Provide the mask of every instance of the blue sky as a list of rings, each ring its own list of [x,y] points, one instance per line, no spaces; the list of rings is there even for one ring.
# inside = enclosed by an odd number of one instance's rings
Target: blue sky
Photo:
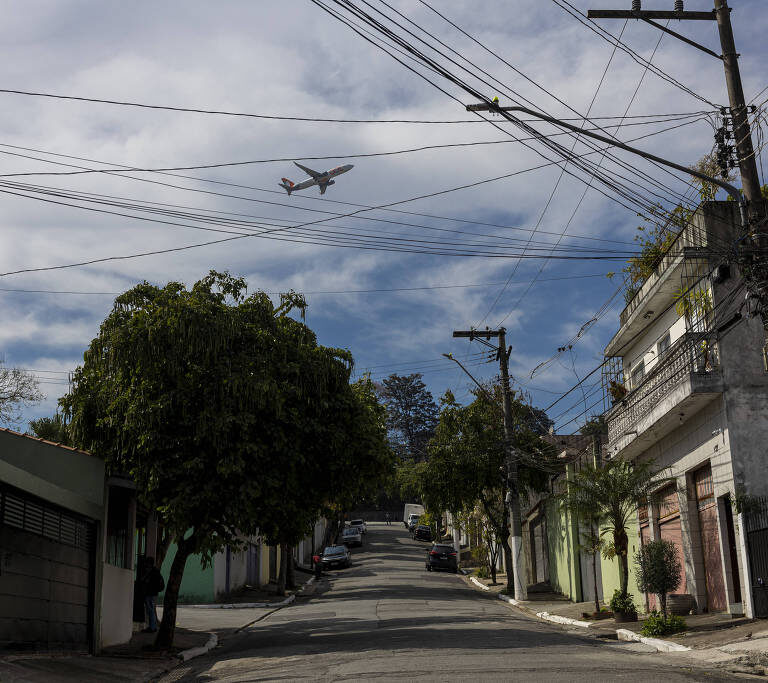
[[[52,413],[72,370],[111,307],[112,295],[142,280],[193,282],[213,268],[246,276],[252,289],[305,291],[310,304],[307,320],[324,344],[351,348],[360,371],[368,367],[377,379],[391,372],[421,372],[436,397],[449,387],[466,399],[469,381],[442,353],[467,359],[478,377],[492,377],[496,368],[476,356],[483,348],[450,338],[454,328],[505,323],[512,346],[511,368],[537,405],[544,407],[602,360],[602,349],[617,327],[621,295],[569,352],[557,353],[614,293],[618,285],[601,276],[622,265],[603,261],[523,260],[396,253],[256,238],[175,253],[0,277],[0,289],[87,292],[83,294],[0,291],[4,317],[0,332],[0,352],[7,365],[28,368],[38,374],[47,400],[25,411],[25,420]],[[51,2],[6,2],[1,30],[4,72],[0,88],[253,113],[303,117],[452,120],[468,118],[459,103],[434,88],[308,2]],[[110,167],[49,156],[57,154],[146,168],[327,155],[333,159],[304,163],[320,170],[345,162],[350,155],[453,143],[509,141],[507,134],[488,123],[437,125],[290,122],[161,111],[2,94],[1,174],[67,170],[52,163],[14,156],[8,152],[99,168]],[[289,198],[274,193],[281,175],[300,181],[303,175],[288,161],[184,172],[185,179],[146,174],[21,177],[15,180],[57,188],[250,216],[287,225],[323,218],[302,208],[344,212],[355,209],[337,201],[378,206],[537,166],[542,158],[518,143],[440,149],[390,156],[349,159],[356,166],[320,199],[316,189]],[[343,218],[314,228],[374,231],[419,239],[510,244],[513,237],[553,243],[572,216],[562,244],[630,249],[638,217],[591,188],[574,214],[585,184],[566,175],[543,213],[560,171],[549,166],[495,182],[398,205],[397,210],[452,218],[448,220],[378,210],[363,215],[412,225]],[[442,3],[439,9],[482,43],[582,114],[588,108],[613,49],[549,0],[486,1]],[[2,193],[0,273],[181,246],[226,235],[96,213]],[[553,116],[574,114],[414,0],[393,5],[505,85],[501,96],[513,89]],[[748,101],[766,86],[768,13],[762,0],[734,1],[733,22]],[[718,105],[727,101],[721,63],[666,36],[652,62],[699,95]],[[592,116],[622,116],[645,70],[622,52],[616,52],[595,99]],[[643,79],[628,115],[691,113],[712,108],[649,72]],[[712,149],[712,126],[703,119],[635,144],[686,165]],[[660,37],[653,28],[630,21],[622,39],[647,59]],[[551,411],[566,432],[579,426],[569,420],[585,409],[578,391]],[[716,26],[707,22],[691,22],[675,28],[716,49]],[[679,192],[686,184],[636,159],[621,157]],[[621,128],[623,140],[666,127],[658,124]],[[711,9],[711,0],[687,0],[685,9]],[[672,0],[646,0],[645,8],[671,9]],[[463,103],[470,99],[453,85],[439,83]],[[555,355],[555,359],[530,378],[531,369]],[[624,22],[601,23],[618,35]],[[411,291],[323,293],[407,288]],[[595,3],[571,0],[583,12]],[[617,242],[580,241],[573,235]]]

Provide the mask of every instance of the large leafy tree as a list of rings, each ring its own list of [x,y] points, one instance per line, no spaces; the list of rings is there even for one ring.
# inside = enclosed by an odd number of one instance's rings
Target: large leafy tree
[[[620,569],[620,588],[622,596],[626,597],[628,592],[628,539],[627,530],[641,503],[652,499],[659,487],[670,480],[652,461],[630,463],[620,458],[614,458],[599,464],[590,463],[581,468],[568,483],[567,490],[561,495],[565,506],[581,518],[593,520],[602,530],[602,534],[610,534],[611,540],[605,550],[618,558]]]
[[[390,439],[393,449],[403,462],[419,462],[425,460],[427,453],[427,445],[434,433],[438,421],[439,409],[433,397],[422,380],[420,372],[404,376],[393,374],[383,380],[380,389],[380,394],[387,408]]]
[[[57,412],[53,417],[43,417],[35,420],[31,420],[29,424],[30,428],[30,433],[39,438],[66,445],[71,445],[71,439],[68,428],[61,414]]]
[[[132,475],[143,504],[156,513],[178,543],[165,591],[163,618],[156,644],[161,648],[172,644],[179,588],[188,556],[199,553],[205,562],[227,545],[239,546],[241,535],[253,534],[264,518],[273,539],[290,538],[296,528],[305,528],[317,496],[332,495],[328,477],[321,476],[324,467],[345,455],[343,451],[359,433],[348,434],[352,420],[341,420],[335,412],[352,402],[348,380],[352,361],[348,351],[320,347],[312,330],[288,314],[305,306],[303,298],[292,293],[283,296],[277,306],[261,291],[246,297],[246,281],[213,271],[189,289],[176,282],[161,288],[144,283],[119,296],[75,373],[73,391],[61,400],[75,445],[105,457],[110,469]],[[284,512],[280,520],[265,517],[266,512],[282,505]],[[300,508],[303,516],[293,521],[292,517]]]
[[[503,413],[500,385],[496,384],[474,393],[475,400],[467,406],[460,406],[449,392],[443,399],[439,422],[435,436],[430,445],[430,456],[425,468],[422,486],[425,503],[429,509],[467,512],[479,506],[496,540],[500,543],[505,559],[508,586],[514,585],[510,539],[511,532],[508,511],[505,499],[508,489],[506,454],[504,444]],[[544,489],[546,485],[546,471],[551,465],[551,447],[541,439],[541,432],[550,424],[543,412],[533,410],[521,397],[515,396],[512,402],[513,446],[518,456],[519,492]]]

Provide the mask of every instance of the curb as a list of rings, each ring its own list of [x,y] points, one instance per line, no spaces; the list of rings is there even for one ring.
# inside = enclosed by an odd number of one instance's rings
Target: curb
[[[627,629],[617,629],[616,632],[619,640],[626,641],[640,642],[655,648],[660,652],[679,652],[690,651],[691,648],[680,644],[655,638],[641,636],[634,632]]]
[[[218,642],[218,636],[214,633],[209,633],[209,638],[205,645],[188,649],[178,653],[177,657],[185,662],[191,659],[205,654],[217,646]]]
[[[537,617],[544,620],[560,624],[576,626],[583,628],[588,628],[594,625],[594,622],[587,622],[557,615],[553,615],[546,612],[538,612],[540,613],[535,613]]]
[[[198,609],[241,609],[254,608],[277,607],[283,607],[292,603],[297,598],[295,593],[289,596],[279,603],[241,603],[219,604],[205,604],[179,605],[179,607]],[[306,585],[314,581],[314,577],[309,580]]]
[[[473,576],[470,576],[469,579],[471,582],[480,588],[485,591],[489,591],[491,589],[490,588],[479,581]]]
[[[528,609],[520,605],[519,601],[506,595],[500,593],[496,596],[500,599],[529,613]]]

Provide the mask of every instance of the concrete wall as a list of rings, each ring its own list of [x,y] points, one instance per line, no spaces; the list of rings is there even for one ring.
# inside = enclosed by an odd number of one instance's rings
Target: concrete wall
[[[639,611],[644,611],[644,596],[638,591],[634,559],[634,555],[639,549],[640,545],[639,528],[635,520],[626,528],[629,541],[628,548],[628,560],[629,568],[628,591],[632,596]],[[606,604],[610,602],[615,590],[621,589],[620,577],[620,566],[618,558],[608,559],[601,557],[602,586],[604,599]],[[612,533],[609,531],[603,535],[607,542],[612,542]]]
[[[247,552],[236,552],[232,550],[225,549],[214,557],[213,572],[213,579],[214,595],[219,598],[231,592],[242,588],[247,582]],[[227,556],[229,556],[229,579],[227,582]]]
[[[214,572],[212,567],[202,568],[199,555],[188,556],[179,593],[179,602],[188,604],[213,602],[215,597],[214,586]],[[169,548],[160,571],[167,584],[171,565],[177,549],[176,543],[172,543]],[[158,597],[162,598],[164,592]]]
[[[575,522],[559,502],[549,501],[546,508],[547,530],[547,539],[549,555],[549,578],[552,589],[580,603],[582,597]]]
[[[101,646],[105,647],[124,643],[129,641],[132,635],[133,615],[134,573],[132,569],[125,569],[104,563],[102,575],[101,622]]]

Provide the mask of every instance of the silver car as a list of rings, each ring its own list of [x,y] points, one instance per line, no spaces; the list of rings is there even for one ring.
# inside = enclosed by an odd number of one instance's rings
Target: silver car
[[[361,533],[358,527],[351,526],[343,529],[342,540],[345,546],[362,546],[363,542]]]

